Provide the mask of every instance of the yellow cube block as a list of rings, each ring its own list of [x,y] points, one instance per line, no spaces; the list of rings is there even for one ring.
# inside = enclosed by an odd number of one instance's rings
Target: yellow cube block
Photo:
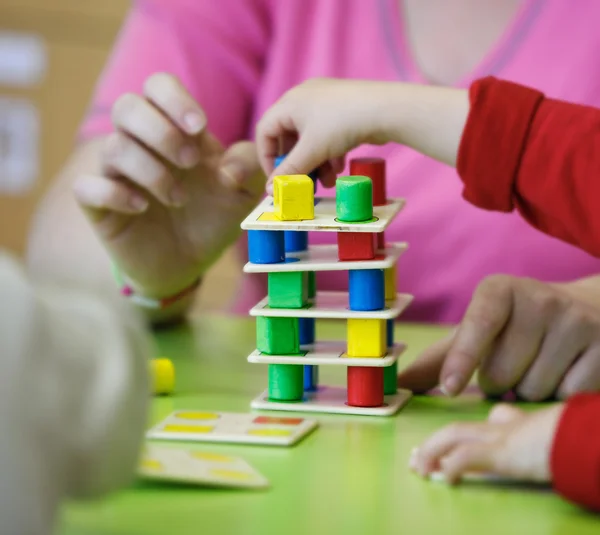
[[[386,321],[377,319],[348,319],[347,326],[347,356],[358,358],[380,358],[385,356],[387,352],[386,341]]]
[[[396,265],[393,266],[384,270],[384,277],[385,299],[386,301],[391,300],[395,300],[397,292],[396,287],[397,274]]]
[[[276,218],[282,221],[291,221],[310,220],[314,219],[314,184],[311,178],[306,175],[285,175],[274,177],[274,214]]]

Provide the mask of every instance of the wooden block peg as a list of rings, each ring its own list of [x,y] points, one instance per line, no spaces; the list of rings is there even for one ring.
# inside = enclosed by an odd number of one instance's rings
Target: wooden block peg
[[[391,348],[394,344],[394,321],[393,319],[389,319],[386,323],[386,329],[387,333],[386,337],[387,343],[388,348]]]
[[[314,184],[310,177],[306,175],[284,175],[274,177],[274,214],[276,218],[282,221],[291,221],[310,220],[314,219]]]
[[[304,390],[308,392],[312,392],[316,391],[318,387],[319,367],[314,365],[307,365],[303,367],[304,369]]]
[[[362,222],[371,220],[373,217],[373,198],[372,183],[370,178],[365,176],[342,176],[337,179],[336,184],[336,211],[337,219],[343,222]]]
[[[391,395],[396,394],[397,390],[397,360],[393,365],[384,368],[384,395]]]
[[[299,341],[300,345],[307,345],[315,343],[315,318],[299,318]]]
[[[316,272],[312,271],[308,272],[308,297],[309,299],[313,299],[316,295]]]
[[[308,304],[308,272],[270,272],[268,275],[268,305],[272,308],[302,308]]]
[[[298,318],[276,317],[264,317],[260,316],[256,318],[257,338],[257,349],[261,352],[270,355],[297,355],[300,353],[299,340],[299,325]]]
[[[365,157],[367,158],[355,158],[350,161],[350,175],[361,175],[369,177],[372,181],[373,193],[373,206],[381,206],[387,204],[386,177],[386,167],[385,160],[380,158]]]
[[[297,252],[306,251],[308,248],[308,232],[304,231],[284,231],[285,252]]]
[[[384,399],[384,368],[372,367],[347,367],[347,397],[348,405],[358,407],[377,407],[383,405]]]
[[[372,270],[349,270],[349,310],[364,311],[381,310],[385,308],[385,294],[384,269],[374,269]]]
[[[373,234],[361,232],[337,232],[338,252],[338,257],[340,261],[367,260],[372,260],[375,256],[374,239]]]
[[[284,231],[250,230],[248,233],[248,247],[249,261],[256,264],[267,264],[284,262],[285,260]]]
[[[397,275],[396,265],[394,264],[393,266],[384,270],[385,301],[395,300],[397,293],[396,287]]]
[[[347,353],[348,357],[363,358],[383,358],[387,353],[387,337],[386,320],[374,319],[348,319],[347,324]]]
[[[269,385],[268,390],[270,399],[276,401],[298,401],[302,400],[304,392],[304,375],[303,366],[298,365],[270,364],[268,370],[269,380]]]

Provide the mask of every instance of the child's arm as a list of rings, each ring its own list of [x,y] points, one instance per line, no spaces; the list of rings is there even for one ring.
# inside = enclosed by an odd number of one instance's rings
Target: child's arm
[[[424,87],[395,83],[319,80],[306,83],[290,91],[265,114],[258,127],[257,138],[261,163],[268,172],[272,172],[272,159],[277,150],[277,140],[283,135],[297,134],[299,141],[275,174],[306,173],[323,162],[343,156],[351,149],[363,143],[382,144],[391,141],[404,144],[436,159],[456,166],[465,185],[464,196],[475,205],[489,210],[510,211],[516,208],[532,225],[553,236],[576,245],[595,255],[600,255],[600,215],[595,200],[600,195],[600,182],[596,178],[600,172],[600,110],[546,98],[540,92],[493,78],[485,78],[474,83],[469,92],[437,87]]]
[[[600,410],[600,394],[581,394],[572,398],[565,404],[555,405],[547,409],[526,413],[507,405],[498,405],[491,411],[487,422],[453,424],[437,432],[414,452],[410,461],[411,468],[425,478],[434,472],[441,471],[450,484],[458,483],[466,474],[483,473],[522,481],[551,482],[556,491],[571,501],[591,509],[600,510],[600,435],[597,417]]]
[[[119,488],[128,483],[133,476],[146,423],[146,410],[149,398],[147,360],[150,356],[150,342],[132,314],[123,313],[106,300],[86,293],[34,285],[16,263],[0,253],[0,364],[2,372],[0,383],[0,427],[5,431],[0,442],[0,514],[4,533],[51,533],[60,503],[67,498],[94,497]]]

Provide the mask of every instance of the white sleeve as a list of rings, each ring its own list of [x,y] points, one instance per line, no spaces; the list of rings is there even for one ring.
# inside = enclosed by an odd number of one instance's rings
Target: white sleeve
[[[130,310],[121,309],[119,305],[86,293],[33,286],[16,262],[0,253],[0,428],[2,432],[0,443],[0,515],[3,533],[25,535],[51,533],[60,501],[66,497],[94,497],[119,488],[130,481],[135,469],[145,427],[148,398],[148,359],[151,353],[149,338]]]

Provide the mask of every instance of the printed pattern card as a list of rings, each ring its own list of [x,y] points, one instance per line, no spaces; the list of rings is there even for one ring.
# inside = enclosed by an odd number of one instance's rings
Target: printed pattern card
[[[149,430],[146,435],[148,439],[183,441],[212,442],[283,446],[290,446],[296,443],[314,430],[317,426],[317,421],[296,417],[280,417],[266,416],[244,413],[234,413],[182,410],[173,413],[160,423]]]
[[[145,449],[140,460],[138,475],[144,479],[185,483],[203,486],[242,488],[265,488],[269,486],[269,481],[246,461],[238,457],[216,453],[153,445],[148,444]]]

